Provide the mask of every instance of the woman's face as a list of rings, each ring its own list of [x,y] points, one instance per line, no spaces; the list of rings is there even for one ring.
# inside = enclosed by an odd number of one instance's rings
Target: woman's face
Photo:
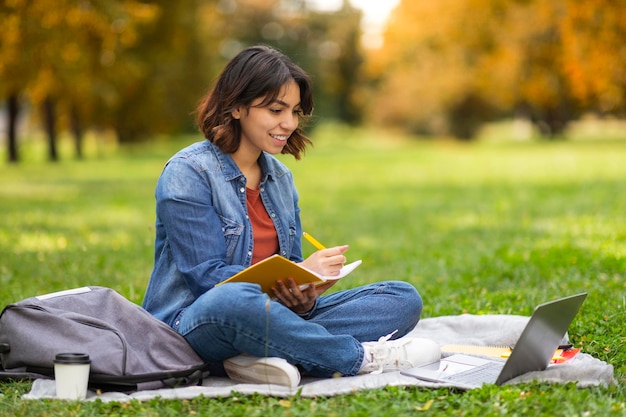
[[[280,154],[288,139],[298,126],[299,118],[301,113],[300,104],[300,89],[297,83],[292,80],[282,86],[276,100],[266,105],[258,107],[263,101],[263,97],[256,99],[249,108],[241,106],[233,110],[232,114],[235,119],[239,119],[241,127],[241,140],[238,152],[242,151],[259,154],[263,151],[273,154]]]

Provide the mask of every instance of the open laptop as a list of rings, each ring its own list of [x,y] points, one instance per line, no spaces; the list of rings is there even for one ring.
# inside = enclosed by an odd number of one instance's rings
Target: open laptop
[[[486,383],[494,383],[500,385],[513,378],[531,371],[542,371],[547,367],[588,293],[582,293],[542,304],[537,306],[529,321],[525,327],[507,360],[487,359],[480,357],[463,354],[457,354],[444,358],[437,362],[402,371],[402,374],[431,382],[452,383],[456,385],[470,387],[479,387]]]

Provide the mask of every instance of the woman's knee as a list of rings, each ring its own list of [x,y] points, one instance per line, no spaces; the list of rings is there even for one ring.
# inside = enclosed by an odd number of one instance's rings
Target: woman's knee
[[[423,306],[423,301],[421,296],[415,287],[411,284],[404,281],[389,281],[387,283],[389,287],[388,290],[398,297],[402,303],[421,313]]]
[[[400,334],[405,334],[417,325],[421,317],[423,306],[423,301],[421,296],[414,286],[404,281],[393,281],[389,282],[391,288],[390,291],[398,298],[397,303],[398,306],[401,310],[398,318],[404,320],[403,326],[399,324]]]
[[[187,327],[193,327],[206,322],[219,322],[223,320],[232,320],[237,321],[237,316],[247,317],[251,314],[258,313],[259,306],[263,304],[264,299],[270,300],[266,295],[261,292],[258,286],[252,284],[240,283],[231,283],[225,285],[216,287],[201,296],[189,306],[188,306],[183,315],[187,320]]]

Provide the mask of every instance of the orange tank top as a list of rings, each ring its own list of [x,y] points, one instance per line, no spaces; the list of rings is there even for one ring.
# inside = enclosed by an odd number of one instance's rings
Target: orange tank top
[[[260,189],[253,190],[248,188],[246,191],[246,198],[249,218],[251,222],[253,234],[253,248],[252,265],[268,257],[278,253],[279,249],[278,238],[273,221],[271,219],[260,197]]]

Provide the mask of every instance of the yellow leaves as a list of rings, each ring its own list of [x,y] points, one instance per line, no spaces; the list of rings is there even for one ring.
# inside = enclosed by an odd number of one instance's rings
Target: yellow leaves
[[[428,411],[431,407],[434,402],[434,400],[433,399],[429,399],[422,407],[416,406],[414,407],[416,411]]]
[[[291,401],[282,399],[284,400],[279,400],[278,403],[281,407],[288,408],[292,406],[292,405]]]
[[[149,4],[141,2],[133,1],[125,2],[125,8],[128,13],[132,18],[135,21],[143,24],[153,22],[159,17],[161,11],[158,5],[154,4]]]
[[[52,29],[60,25],[65,22],[65,18],[63,10],[57,10],[53,9],[46,13],[42,14],[40,22],[43,29]]]
[[[20,21],[19,16],[15,15],[7,15],[2,18],[2,23],[3,31],[2,38],[0,42],[3,46],[11,46],[16,44],[20,42],[21,38],[21,32],[19,31]]]
[[[27,2],[27,0],[4,0],[4,2],[7,8],[12,8],[16,9],[25,7]]]
[[[135,45],[136,44],[138,40],[138,36],[136,31],[132,30],[128,30],[120,33],[119,38],[120,45],[125,48],[131,47]]]
[[[593,0],[582,2],[577,2],[570,0],[565,0],[567,11],[562,20],[560,27],[562,37],[564,70],[570,80],[573,94],[585,104],[596,100],[603,111],[609,111],[617,107],[625,106],[623,90],[626,83],[626,71],[624,63],[626,59],[626,12],[618,5],[600,0]]]
[[[506,111],[521,103],[544,110],[561,106],[582,107],[593,110],[612,111],[626,107],[626,9],[620,3],[606,0],[568,0],[511,2],[504,0],[402,0],[391,15],[384,36],[384,47],[370,52],[366,66],[367,75],[381,84],[373,99],[373,116],[388,124],[415,125],[416,121],[438,115],[443,118],[451,103],[468,95],[475,94]],[[380,107],[381,101],[389,104]]]
[[[78,26],[85,21],[87,21],[88,11],[84,8],[72,8],[67,12],[65,17],[66,19],[66,23],[71,26]]]
[[[69,42],[63,49],[61,55],[62,59],[67,62],[72,62],[70,63],[76,62],[80,59],[81,53],[80,48],[78,44],[74,42]]]
[[[144,3],[133,1],[127,1],[123,3],[123,12],[120,16],[114,17],[108,28],[110,36],[110,40],[114,39],[114,43],[118,43],[123,48],[129,48],[135,46],[139,41],[138,26],[150,24],[156,22],[162,11],[158,5]],[[112,52],[114,48],[110,42],[108,42],[109,46],[107,49]],[[105,59],[104,62],[112,62],[111,59]],[[110,53],[103,56],[110,57]]]
[[[36,79],[33,81],[28,89],[29,94],[35,104],[41,103],[49,94],[55,90],[58,84],[58,79],[50,67],[44,67],[39,70],[36,75]]]

